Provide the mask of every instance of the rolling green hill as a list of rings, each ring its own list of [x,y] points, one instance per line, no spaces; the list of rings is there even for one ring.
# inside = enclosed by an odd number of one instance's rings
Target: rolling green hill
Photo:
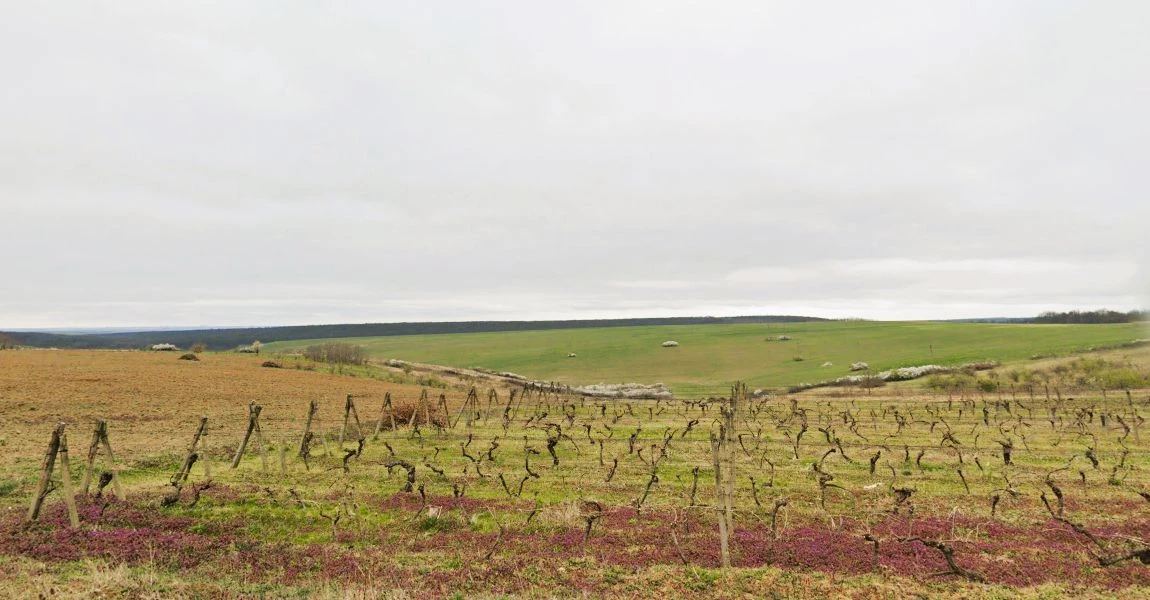
[[[307,340],[329,338],[448,334],[642,326],[788,323],[807,321],[827,321],[816,317],[785,315],[753,315],[728,317],[674,317],[532,321],[474,321],[374,323],[201,329],[178,330],[174,329],[93,333],[70,333],[27,331],[0,331],[0,336],[25,346],[88,349],[125,349],[142,348],[159,343],[171,343],[184,348],[200,343],[213,350],[226,350],[250,344],[255,340],[272,341]]]
[[[953,365],[983,359],[1006,361],[1024,360],[1036,354],[1060,354],[1147,337],[1146,324],[1076,325],[840,321],[775,324],[692,325],[607,328],[305,340],[266,344],[266,351],[290,352],[318,342],[340,341],[364,346],[372,356],[463,367],[476,366],[519,373],[530,378],[575,384],[625,382],[665,382],[678,395],[693,396],[725,393],[733,381],[742,380],[753,387],[772,387],[833,378],[847,374],[850,362],[867,361],[873,370],[924,364]],[[665,348],[660,345],[665,340],[679,341],[680,347]],[[792,337],[789,341],[767,341],[778,334]]]

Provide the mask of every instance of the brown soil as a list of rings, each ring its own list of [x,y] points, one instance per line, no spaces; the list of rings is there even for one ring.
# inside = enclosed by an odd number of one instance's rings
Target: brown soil
[[[316,429],[341,425],[346,395],[354,395],[362,425],[370,431],[379,415],[385,393],[390,392],[397,403],[415,404],[422,388],[359,377],[289,368],[277,369],[261,368],[263,356],[231,354],[202,354],[199,361],[181,361],[169,353],[49,350],[8,350],[0,354],[0,473],[31,468],[41,457],[55,422],[67,422],[72,456],[84,456],[96,418],[107,419],[113,450],[130,462],[137,457],[180,452],[190,441],[202,414],[209,417],[209,448],[223,452],[242,435],[250,401],[263,405],[261,420],[265,440],[271,443],[296,440],[310,400],[319,401]],[[429,390],[433,401],[441,390]],[[449,398],[460,394],[449,391]]]

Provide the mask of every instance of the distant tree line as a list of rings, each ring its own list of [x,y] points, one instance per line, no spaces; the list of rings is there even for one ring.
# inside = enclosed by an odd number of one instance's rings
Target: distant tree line
[[[813,317],[778,315],[761,316],[645,318],[535,321],[489,321],[344,324],[174,331],[164,331],[70,335],[36,332],[12,332],[8,334],[20,344],[35,347],[82,348],[144,348],[157,343],[172,343],[183,348],[196,343],[203,343],[211,350],[226,350],[249,344],[253,338],[267,342],[318,339],[435,334],[498,332],[636,326],[766,323],[790,323],[829,320]]]
[[[1150,311],[1142,310],[1132,310],[1128,312],[1123,312],[1104,309],[1092,311],[1080,311],[1076,310],[1065,312],[1045,312],[1033,319],[1033,323],[1054,324],[1091,324],[1126,323],[1150,320]]]

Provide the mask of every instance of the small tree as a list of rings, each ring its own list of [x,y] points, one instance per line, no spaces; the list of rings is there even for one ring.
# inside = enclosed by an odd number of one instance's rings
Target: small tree
[[[256,340],[251,345],[251,347],[257,355],[261,352],[260,351],[262,345],[260,341]]]

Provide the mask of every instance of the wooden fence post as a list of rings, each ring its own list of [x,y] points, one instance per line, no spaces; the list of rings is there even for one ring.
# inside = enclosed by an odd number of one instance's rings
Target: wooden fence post
[[[354,402],[353,396],[349,394],[346,398],[345,407],[345,413],[339,439],[339,444],[341,447],[345,440],[350,418],[353,418],[357,429],[358,440],[363,438],[362,428]]]
[[[736,430],[741,406],[745,400],[747,391],[745,383],[739,382],[734,387],[731,394],[729,410],[725,416],[726,423],[724,429],[726,434],[723,444],[727,463],[726,476],[726,488],[725,515],[729,530],[734,531],[734,514],[737,454],[734,447],[737,442],[737,434]]]
[[[263,409],[253,401],[249,403],[249,418],[246,432],[236,453],[231,466],[232,469],[237,468],[253,432],[257,430],[259,412]],[[266,460],[265,462],[265,471],[266,469]]]
[[[91,477],[94,467],[95,460],[97,456],[101,439],[106,433],[106,422],[102,419],[97,421],[88,451],[84,474],[82,479],[81,488],[81,494],[87,495],[90,487]]]
[[[720,445],[721,433],[718,437],[712,432],[711,439],[711,444],[715,477],[715,484],[717,508],[719,514],[720,544],[722,567],[727,568],[731,567],[729,548],[729,534],[724,506],[726,497],[723,484],[720,455]]]
[[[439,396],[437,411],[439,409],[443,410],[444,420],[444,429],[451,427],[451,417],[449,411],[445,393],[441,393]]]
[[[63,422],[58,427],[60,432],[59,439],[59,451],[58,455],[61,466],[61,470],[62,490],[67,508],[71,526],[75,529],[79,529],[80,525],[74,490],[71,478],[69,457],[66,436]]]
[[[301,440],[298,455],[300,458],[304,458],[307,454],[307,447],[309,443],[309,435],[313,420],[314,417],[318,410],[317,404],[315,400],[311,400],[309,404],[308,412],[305,423],[305,426]]]
[[[108,457],[109,467],[112,477],[113,490],[118,499],[124,500],[125,496],[118,473],[114,454],[110,443],[106,423],[101,431],[100,442],[104,450]]]
[[[486,411],[483,414],[483,419],[484,425],[486,425],[493,405],[498,405],[498,395],[495,389],[493,387],[489,389]]]
[[[392,400],[390,392],[386,392],[385,395],[382,410],[374,431],[373,439],[378,439],[378,437],[382,427],[385,415],[390,417],[391,431],[395,432],[395,426],[394,415],[392,409]]]
[[[465,412],[469,415],[466,423],[468,427],[477,419],[477,415],[481,410],[479,403],[478,393],[474,385],[469,391],[467,396],[455,420],[451,425],[451,428],[454,428],[462,418]],[[444,400],[444,408],[446,413],[446,403]]]
[[[198,446],[207,426],[208,416],[201,416],[200,423],[186,454],[183,464],[171,481],[172,485],[178,487],[186,481],[190,473],[190,470],[194,462],[199,458],[196,452]]]
[[[50,479],[55,467],[56,458],[59,448],[61,427],[57,427],[53,432],[42,465],[40,476],[28,515],[27,520],[31,521],[38,519],[44,499],[49,491]]]
[[[428,396],[426,388],[421,390],[421,394],[419,402],[423,409],[425,418],[425,426],[430,427],[431,425]],[[415,426],[415,420],[413,417],[412,421],[412,425]]]
[[[59,423],[53,431],[42,467],[37,489],[32,501],[28,515],[27,521],[38,520],[46,496],[51,490],[51,477],[55,469],[55,464],[62,449],[65,454],[62,463],[64,472],[62,480],[64,489],[65,500],[69,506],[69,517],[73,527],[79,527],[78,515],[76,511],[74,496],[66,456],[67,449],[65,433],[65,423]]]

